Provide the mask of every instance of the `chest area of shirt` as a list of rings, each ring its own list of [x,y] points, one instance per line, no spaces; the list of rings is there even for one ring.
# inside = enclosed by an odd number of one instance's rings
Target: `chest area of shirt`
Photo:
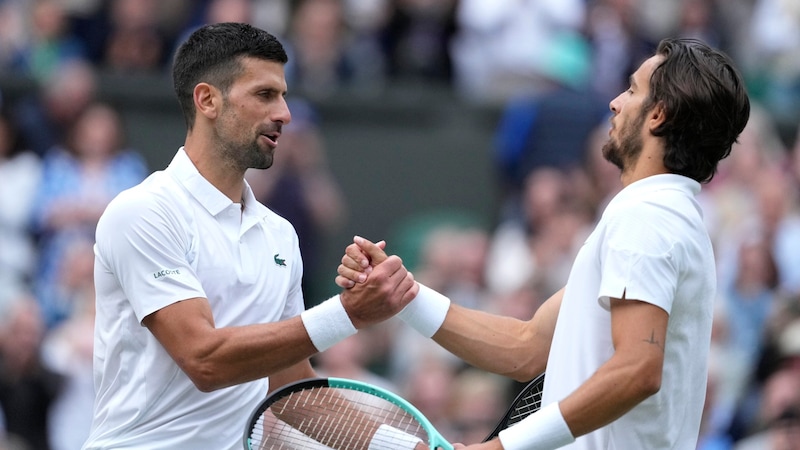
[[[208,216],[199,218],[191,244],[189,258],[201,280],[212,280],[223,285],[227,283],[250,284],[261,284],[289,277],[292,265],[301,262],[293,260],[292,243],[291,239],[262,221],[247,226],[243,225],[239,213],[216,217]]]

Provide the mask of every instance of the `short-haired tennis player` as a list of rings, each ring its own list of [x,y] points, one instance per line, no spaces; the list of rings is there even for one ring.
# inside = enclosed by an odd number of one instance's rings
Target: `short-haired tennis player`
[[[184,42],[176,54],[173,73],[175,89],[188,129],[184,145],[178,150],[169,166],[113,200],[100,220],[96,234],[95,280],[97,293],[94,362],[96,396],[92,429],[83,449],[241,449],[242,433],[252,410],[269,391],[293,381],[315,375],[308,358],[361,328],[392,316],[416,296],[418,288],[398,257],[375,271],[366,289],[347,291],[306,311],[301,291],[302,264],[296,234],[291,224],[257,202],[243,175],[248,168],[269,169],[284,125],[292,119],[284,97],[287,91],[283,68],[288,59],[280,42],[266,32],[245,24],[225,23],[201,27]]]
[[[727,156],[749,118],[750,104],[742,78],[727,56],[696,40],[666,39],[630,78],[630,88],[609,103],[612,115],[608,141],[602,149],[605,158],[620,168],[624,188],[610,201],[595,229],[579,251],[565,287],[544,303],[529,322],[500,317],[451,304],[447,298],[425,287],[401,315],[414,328],[473,365],[520,380],[528,380],[546,370],[542,409],[500,433],[498,438],[466,449],[538,450],[564,448],[587,450],[634,449],[695,449],[705,396],[716,275],[714,255],[697,198],[702,183],[712,179],[719,161]],[[377,269],[384,255],[380,247],[359,239],[348,247],[336,281],[342,287],[357,285],[357,276],[370,258]]]

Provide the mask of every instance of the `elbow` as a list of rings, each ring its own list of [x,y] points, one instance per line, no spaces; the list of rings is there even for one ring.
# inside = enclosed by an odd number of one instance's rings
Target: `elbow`
[[[504,375],[519,382],[529,382],[545,371],[548,353],[534,352],[527,351],[529,358],[522,360],[518,365],[512,366],[512,370],[508,371]]]
[[[518,382],[524,383],[528,382],[532,380],[537,376],[542,373],[543,370],[535,369],[531,365],[527,365],[520,367],[515,371],[506,375]]]
[[[199,359],[189,361],[180,361],[179,365],[183,371],[199,391],[207,393],[229,386],[219,375],[222,371],[214,368],[210,362]]]
[[[212,392],[225,386],[222,385],[218,380],[214,378],[213,374],[201,369],[192,369],[190,370],[184,369],[184,371],[188,377],[199,391],[206,393]]]
[[[650,377],[651,379],[647,382],[643,384],[642,389],[642,395],[646,398],[651,396],[659,392],[661,387],[661,374],[660,371],[657,375]]]
[[[653,364],[642,368],[639,374],[632,379],[638,380],[634,385],[635,396],[641,401],[659,392],[662,384],[662,366],[659,364]]]

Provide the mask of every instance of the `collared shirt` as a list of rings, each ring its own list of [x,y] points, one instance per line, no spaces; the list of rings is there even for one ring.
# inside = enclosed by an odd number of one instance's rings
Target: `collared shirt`
[[[611,333],[610,298],[623,298],[647,302],[665,310],[669,315],[661,389],[611,424],[579,438],[566,448],[588,450],[635,449],[695,449],[705,396],[707,368],[716,280],[713,250],[696,196],[700,190],[700,184],[684,176],[665,174],[645,178],[627,186],[611,200],[596,227],[579,252],[566,286],[549,356],[542,404],[561,400],[570,394],[612,356],[614,351]]]
[[[179,301],[199,297],[208,299],[217,328],[278,321],[300,314],[304,306],[301,290],[302,264],[296,234],[291,224],[258,202],[247,184],[243,196],[243,208],[221,193],[199,173],[182,148],[166,170],[152,174],[143,183],[122,193],[110,203],[97,227],[95,250],[95,278],[97,301],[94,359],[96,399],[92,431],[84,449],[187,449],[192,448],[239,449],[247,415],[268,390],[266,379],[205,393],[197,389],[141,321],[150,314]]]

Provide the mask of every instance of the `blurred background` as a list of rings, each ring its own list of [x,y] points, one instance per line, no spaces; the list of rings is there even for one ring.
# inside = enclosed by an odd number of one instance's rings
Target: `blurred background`
[[[338,291],[332,280],[343,251],[355,234],[388,242],[388,252],[399,254],[416,278],[464,305],[526,319],[565,282],[572,259],[609,198],[620,189],[617,169],[602,160],[599,150],[608,135],[608,102],[627,88],[627,78],[664,37],[695,37],[730,54],[745,77],[754,107],[749,125],[701,197],[717,255],[719,286],[705,416],[698,449],[800,449],[800,67],[800,0],[0,0],[0,450],[78,450],[87,434],[92,412],[93,230],[109,199],[169,163],[186,132],[171,85],[170,63],[177,45],[201,24],[229,21],[249,22],[278,36],[290,55],[287,73],[293,122],[285,128],[273,168],[246,174],[258,198],[296,226],[306,267],[304,289],[309,307]],[[320,373],[367,380],[399,392],[419,407],[451,441],[477,442],[489,431],[521,385],[470,368],[394,321],[366,330],[313,358]]]

